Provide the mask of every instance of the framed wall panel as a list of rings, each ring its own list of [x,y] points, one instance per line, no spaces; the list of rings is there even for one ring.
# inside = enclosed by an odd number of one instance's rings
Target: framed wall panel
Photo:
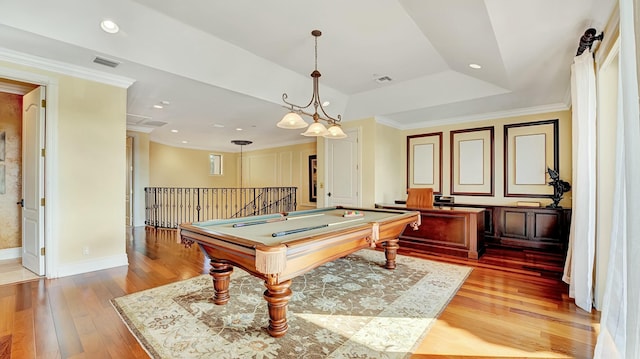
[[[407,136],[407,188],[432,188],[435,194],[442,194],[442,132],[422,134]]]
[[[309,179],[309,202],[317,202],[317,155],[310,155],[308,159]]]
[[[0,134],[0,161],[5,161],[6,147],[6,133],[5,131],[1,131]]]
[[[451,195],[467,195],[490,196],[494,196],[494,126],[486,127],[451,131],[450,135],[451,177]]]
[[[548,185],[550,179],[546,168],[551,168],[558,172],[559,162],[558,150],[559,146],[559,136],[558,119],[504,125],[504,167],[505,197],[550,197],[553,193],[553,187]]]

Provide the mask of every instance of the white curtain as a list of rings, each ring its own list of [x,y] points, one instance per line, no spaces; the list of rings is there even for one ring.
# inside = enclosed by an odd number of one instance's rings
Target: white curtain
[[[595,249],[596,170],[596,96],[595,73],[593,57],[591,51],[585,51],[580,56],[576,56],[571,69],[572,115],[572,151],[573,155],[572,196],[572,218],[570,231],[569,246],[564,270],[563,281],[569,284],[569,296],[575,299],[575,304],[586,311],[591,311],[593,299],[593,272]]]
[[[640,116],[638,93],[636,47],[633,0],[620,0],[620,37],[617,142],[616,155],[616,176],[610,257],[602,311],[600,331],[595,351],[595,358],[640,358],[640,267],[639,263],[640,259]]]

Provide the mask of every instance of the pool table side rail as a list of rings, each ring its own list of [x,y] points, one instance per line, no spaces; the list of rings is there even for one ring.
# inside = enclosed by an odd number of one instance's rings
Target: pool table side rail
[[[359,250],[373,246],[373,226],[359,226],[355,228],[349,228],[340,232],[333,232],[314,236],[314,240],[305,241],[294,246],[290,246],[283,244],[277,247],[269,246],[263,248],[233,243],[183,228],[181,235],[184,242],[196,242],[210,260],[220,262],[228,263],[264,280],[267,276],[276,274],[280,282],[293,278],[321,265]],[[268,258],[271,252],[276,258]]]

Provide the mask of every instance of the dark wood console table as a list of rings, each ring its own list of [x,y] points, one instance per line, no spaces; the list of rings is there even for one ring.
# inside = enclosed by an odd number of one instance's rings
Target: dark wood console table
[[[422,208],[409,208],[405,205],[399,204],[380,204],[376,207],[391,209],[408,209],[420,212],[422,224],[417,230],[405,230],[399,238],[399,245],[403,248],[410,248],[418,252],[430,252],[469,258],[478,259],[485,250],[484,239],[485,230],[484,208],[446,207]]]

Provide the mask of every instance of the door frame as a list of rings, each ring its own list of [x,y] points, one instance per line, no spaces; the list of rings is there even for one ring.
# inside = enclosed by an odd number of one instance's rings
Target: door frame
[[[58,117],[58,101],[59,91],[57,79],[43,75],[0,66],[0,77],[8,79],[46,87],[45,128],[45,136],[46,152],[44,160],[44,167],[41,173],[44,178],[44,190],[46,201],[44,209],[44,226],[45,260],[45,276],[48,278],[54,278],[58,276],[58,249],[59,244],[58,237],[53,233],[58,233],[57,226],[59,219],[54,208],[58,202],[57,179],[58,168],[57,157],[57,144],[55,140],[57,137]]]

